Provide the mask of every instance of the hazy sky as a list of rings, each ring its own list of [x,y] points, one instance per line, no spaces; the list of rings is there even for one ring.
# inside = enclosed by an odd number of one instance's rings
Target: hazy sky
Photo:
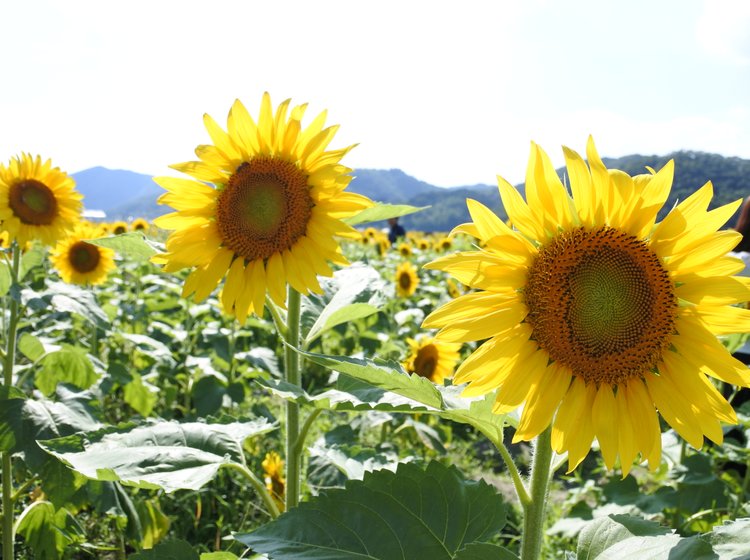
[[[263,91],[269,91],[275,104],[290,96],[295,104],[309,101],[308,118],[327,108],[330,122],[342,125],[332,147],[360,143],[343,162],[354,168],[399,168],[420,179],[442,186],[495,182],[497,173],[516,183],[523,178],[531,139],[541,144],[557,164],[562,164],[561,144],[583,152],[588,134],[593,134],[602,155],[615,157],[632,153],[663,154],[681,148],[750,158],[750,2],[743,0],[526,0],[522,1],[362,0],[317,1],[161,0],[103,1],[99,0],[15,1],[3,5],[0,38],[0,162],[24,150],[43,156],[70,173],[97,165],[154,174],[169,174],[168,164],[194,159],[194,146],[210,141],[201,121],[206,112],[223,125],[232,102],[237,97],[256,115]]]

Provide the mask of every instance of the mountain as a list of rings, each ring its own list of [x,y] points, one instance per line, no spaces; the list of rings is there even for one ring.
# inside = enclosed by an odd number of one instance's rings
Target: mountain
[[[507,217],[501,205],[497,187],[493,185],[476,185],[442,188],[417,179],[398,169],[381,170],[371,169],[357,169],[349,189],[381,202],[431,207],[427,210],[403,217],[402,222],[406,228],[424,231],[449,231],[457,225],[470,220],[466,204],[466,198],[476,199],[492,209],[503,219]],[[685,198],[710,179],[714,186],[714,198],[710,207],[715,207],[749,195],[750,160],[694,151],[681,151],[664,156],[635,154],[617,158],[602,158],[608,168],[620,169],[631,175],[647,173],[647,166],[659,170],[671,159],[675,159],[675,174],[672,192],[661,213],[661,218],[677,201]],[[85,196],[84,203],[87,209],[103,209],[110,220],[141,216],[151,218],[171,211],[168,207],[157,205],[156,200],[164,191],[153,182],[150,176],[127,171],[96,167],[72,175]],[[560,168],[558,173],[565,182],[565,168]],[[732,218],[728,224],[733,225],[736,218]]]
[[[153,182],[151,176],[125,170],[114,170],[102,167],[96,167],[72,174],[77,188],[84,196],[84,206],[90,210],[104,210],[108,216],[129,201],[154,199],[165,191]]]

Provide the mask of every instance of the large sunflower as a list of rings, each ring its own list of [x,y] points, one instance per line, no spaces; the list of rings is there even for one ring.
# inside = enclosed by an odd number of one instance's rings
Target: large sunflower
[[[462,344],[440,341],[428,336],[423,336],[416,339],[407,339],[410,351],[404,364],[406,371],[410,373],[414,373],[442,386],[444,379],[451,377],[459,357],[459,351]]]
[[[673,161],[656,173],[631,177],[618,170],[606,170],[590,138],[587,148],[588,168],[579,154],[564,148],[572,197],[568,195],[546,153],[533,144],[526,179],[526,202],[508,182],[498,179],[501,197],[515,230],[478,202],[467,201],[473,222],[456,228],[477,238],[484,249],[445,256],[427,266],[445,271],[477,291],[458,298],[427,316],[424,327],[442,327],[437,338],[454,342],[488,339],[456,370],[455,383],[469,382],[464,394],[475,395],[498,389],[494,411],[502,414],[524,405],[514,441],[531,440],[552,423],[552,446],[558,453],[567,452],[571,471],[587,454],[596,436],[606,465],[612,469],[618,456],[624,473],[628,472],[638,454],[654,469],[661,458],[659,414],[690,444],[700,449],[704,436],[719,444],[722,440],[721,422],[736,423],[735,413],[707,376],[740,386],[750,385],[750,370],[728,354],[715,335],[750,331],[750,310],[730,306],[750,299],[749,279],[732,276],[744,267],[739,260],[726,256],[741,237],[734,231],[717,231],[733,214],[740,202],[706,211],[713,194],[710,182],[678,205],[657,225],[657,214],[667,199],[673,179]]]
[[[82,208],[82,195],[75,190],[75,181],[57,167],[53,168],[50,159],[43,163],[40,156],[33,157],[29,154],[23,154],[10,160],[8,167],[0,165],[0,219],[3,229],[8,232],[11,240],[16,240],[22,246],[36,238],[46,245],[52,245],[72,230],[79,219]]]
[[[206,114],[204,123],[214,144],[198,146],[196,153],[200,160],[171,166],[198,180],[158,177],[154,180],[169,192],[160,197],[159,202],[173,207],[177,211],[153,220],[155,225],[173,231],[166,242],[166,253],[153,257],[167,272],[195,266],[183,287],[183,296],[194,294],[196,300],[203,300],[226,274],[222,297],[223,308],[243,322],[250,311],[262,315],[266,291],[277,305],[285,306],[287,283],[301,293],[322,292],[315,275],[332,276],[332,270],[326,261],[344,265],[348,264],[334,236],[359,238],[360,234],[341,220],[373,205],[367,197],[344,191],[351,179],[351,170],[338,162],[352,147],[325,151],[339,126],[324,127],[326,112],[321,113],[304,130],[300,124],[307,105],[295,106],[289,115],[289,99],[273,110],[268,93],[263,96],[257,124],[239,100],[235,101],[229,113],[226,133]]]
[[[50,260],[64,281],[68,283],[84,285],[96,285],[105,281],[109,272],[115,268],[114,257],[114,252],[110,249],[89,243],[84,240],[97,237],[97,230],[91,226],[82,224],[68,237],[59,241],[51,253]]]

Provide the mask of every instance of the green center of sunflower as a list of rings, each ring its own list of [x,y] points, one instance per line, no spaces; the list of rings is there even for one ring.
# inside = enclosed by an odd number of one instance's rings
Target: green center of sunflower
[[[12,185],[9,192],[9,206],[22,223],[34,225],[50,225],[57,215],[58,204],[53,191],[44,184],[34,179],[26,179]]]
[[[414,360],[414,371],[421,377],[432,379],[434,373],[438,362],[438,351],[434,344],[428,344],[418,350],[416,358]]]
[[[524,300],[530,312],[527,318],[533,329],[533,337],[549,354],[551,359],[562,363],[587,382],[617,385],[634,376],[640,376],[656,366],[674,331],[677,301],[668,273],[659,260],[644,241],[613,228],[605,226],[594,230],[579,229],[562,233],[540,251],[529,271]]]
[[[96,269],[100,259],[100,253],[98,249],[95,245],[82,241],[78,241],[71,246],[68,251],[68,258],[71,265],[78,273],[87,273]]]
[[[308,177],[293,163],[270,157],[259,157],[247,162],[242,163],[231,177],[217,200],[217,227],[225,246],[248,260],[265,259],[292,247],[301,236],[305,234],[314,204],[309,192]]]

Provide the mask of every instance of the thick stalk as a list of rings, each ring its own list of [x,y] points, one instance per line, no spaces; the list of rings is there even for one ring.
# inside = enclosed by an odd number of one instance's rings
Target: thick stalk
[[[523,531],[521,547],[521,560],[539,560],[541,552],[548,488],[552,455],[551,440],[551,428],[549,427],[540,434],[536,440],[532,465],[530,487],[530,501],[522,503],[524,516]]]
[[[299,404],[290,400],[286,402],[286,511],[298,505],[300,493],[300,453],[297,449],[297,443],[299,435]],[[288,294],[288,306],[286,331],[285,362],[285,381],[293,385],[301,386],[301,379],[298,350],[300,339],[300,305],[301,295],[289,285]]]
[[[15,357],[16,339],[19,310],[19,302],[17,298],[19,269],[21,249],[15,241],[12,246],[13,256],[11,271],[11,284],[10,313],[6,343],[6,349],[3,364],[3,373],[4,387],[8,390],[12,385],[13,368]],[[3,558],[14,559],[14,510],[12,476],[12,461],[10,452],[3,452],[2,457],[2,515],[3,541],[2,546]]]

